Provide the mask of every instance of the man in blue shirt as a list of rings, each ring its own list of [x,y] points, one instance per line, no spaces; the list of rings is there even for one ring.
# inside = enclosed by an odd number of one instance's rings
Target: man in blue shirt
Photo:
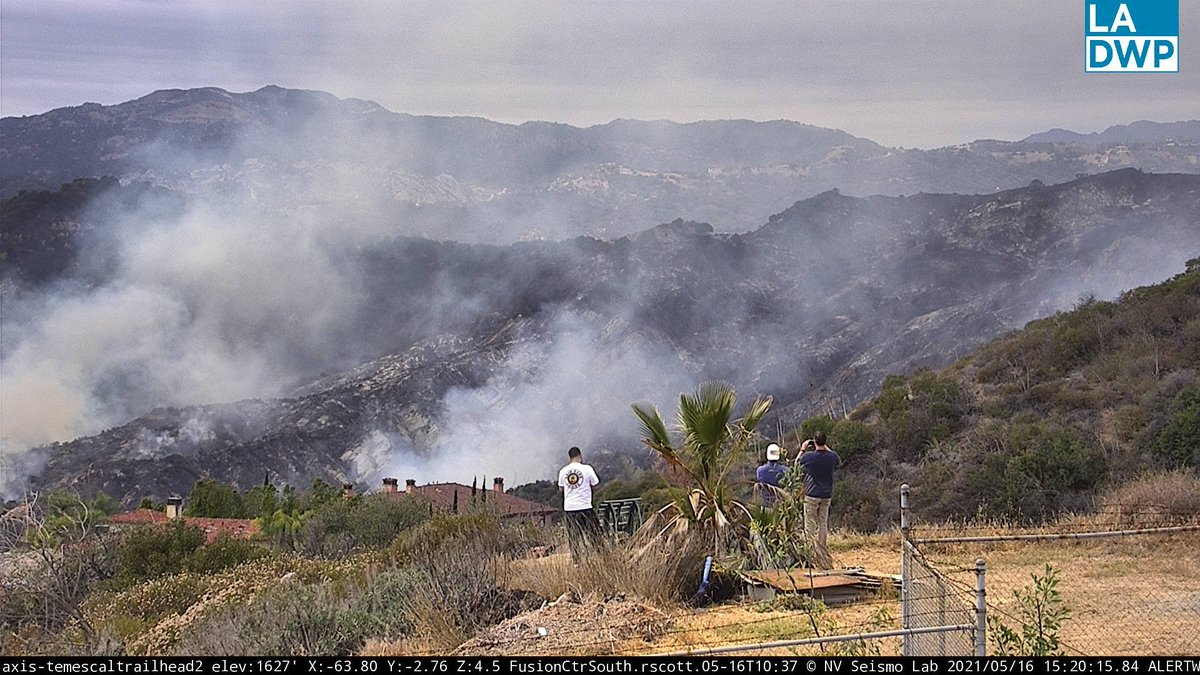
[[[772,443],[766,449],[766,463],[758,467],[756,473],[756,479],[760,486],[761,495],[764,506],[772,506],[776,500],[775,489],[779,487],[781,478],[787,470],[786,466],[780,463],[781,449],[779,445]]]
[[[801,447],[804,452],[797,461],[805,470],[805,499],[804,503],[805,529],[807,536],[816,538],[815,563],[826,569],[833,567],[827,544],[829,508],[834,480],[834,471],[841,463],[840,457],[826,445],[827,438],[825,432],[817,432],[812,440],[806,440]]]

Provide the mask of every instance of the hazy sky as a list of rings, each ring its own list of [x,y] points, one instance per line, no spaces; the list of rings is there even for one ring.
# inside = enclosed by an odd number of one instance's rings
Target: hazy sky
[[[620,117],[687,121],[719,118],[788,119],[841,129],[891,145],[931,147],[985,137],[1012,139],[1057,126],[1088,132],[1139,119],[1170,121],[1200,117],[1200,37],[1200,0],[1180,0],[1180,74],[1084,74],[1082,0],[1009,0],[710,2],[687,0],[504,2],[299,0],[209,1],[183,0],[5,0],[0,5],[0,111],[4,116],[33,114],[86,101],[114,104],[160,89],[216,86],[232,91],[249,91],[268,84],[328,91],[338,96],[370,99],[398,112],[481,116],[512,123],[536,119],[590,125]]]

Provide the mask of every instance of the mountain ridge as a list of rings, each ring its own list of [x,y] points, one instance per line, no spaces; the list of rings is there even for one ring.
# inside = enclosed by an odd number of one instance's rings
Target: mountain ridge
[[[0,195],[11,196],[23,189],[45,189],[83,177],[113,176],[126,181],[142,181],[190,194],[207,194],[300,213],[315,209],[331,218],[345,212],[402,223],[412,235],[470,241],[564,239],[579,235],[614,238],[678,218],[711,223],[720,231],[749,231],[767,214],[780,211],[797,201],[835,187],[853,195],[949,192],[977,194],[1026,185],[1035,180],[1057,183],[1088,173],[1130,166],[1156,172],[1200,172],[1199,141],[1182,144],[1150,139],[1122,148],[1097,148],[1094,144],[979,141],[928,150],[893,149],[846,132],[790,121],[719,120],[691,122],[617,120],[584,128],[542,121],[512,125],[474,117],[415,116],[322,92],[268,87],[235,95],[220,89],[164,90],[111,107],[93,104],[0,121]]]
[[[187,491],[187,481],[208,474],[233,483],[266,470],[288,478],[367,479],[384,471],[431,472],[459,457],[513,482],[541,474],[544,452],[569,441],[607,449],[630,448],[619,432],[630,397],[667,400],[700,379],[728,379],[744,390],[775,393],[778,420],[802,419],[822,409],[852,407],[870,396],[891,371],[941,366],[976,343],[1075,302],[1083,291],[1114,294],[1142,283],[1164,264],[1200,254],[1194,214],[1200,210],[1200,177],[1125,170],[1049,186],[1031,186],[991,195],[930,195],[860,198],[830,192],[792,206],[749,234],[718,233],[706,224],[677,220],[629,237],[480,246],[409,239],[384,240],[354,255],[370,261],[361,278],[371,280],[361,318],[350,317],[347,324],[371,329],[337,334],[349,353],[380,355],[275,399],[250,404],[250,418],[266,420],[263,431],[220,432],[223,410],[200,406],[118,426],[120,441],[88,436],[36,451],[49,462],[38,485],[109,491],[125,500],[137,499],[141,490]],[[173,438],[173,470],[161,472],[130,449],[164,433]],[[555,427],[578,425],[582,414],[596,418],[569,440]],[[523,413],[548,407],[559,413],[517,423]],[[429,302],[454,287],[450,306]],[[532,428],[531,436],[514,435],[508,424]],[[483,443],[491,454],[462,455]],[[111,443],[124,450],[105,456]],[[522,459],[494,464],[508,454]],[[501,427],[478,426],[491,418]]]
[[[1083,133],[1057,128],[1025,137],[1021,142],[1042,143],[1085,143],[1095,145],[1144,141],[1150,139],[1159,139],[1169,141],[1200,142],[1200,120],[1193,119],[1170,122],[1160,122],[1141,120],[1126,124],[1113,125],[1101,132]]]

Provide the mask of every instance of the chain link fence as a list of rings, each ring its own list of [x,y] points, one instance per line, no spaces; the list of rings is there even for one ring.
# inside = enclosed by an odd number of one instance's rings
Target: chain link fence
[[[976,654],[977,619],[974,593],[957,587],[918,551],[916,546],[903,538],[903,583],[902,614],[903,626],[908,629],[943,628],[937,631],[912,633],[905,636],[903,652],[905,656],[964,656]]]
[[[908,502],[909,488],[908,484],[901,486],[901,555],[902,597],[901,608],[903,628],[913,631],[905,635],[902,649],[904,656],[982,656],[986,654],[986,562],[978,559],[974,568],[975,578],[971,586],[958,585],[923,555],[911,537],[912,531]]]
[[[1194,515],[1163,517],[1162,510],[1146,504],[1108,504],[1085,516],[1063,518],[1049,525],[1034,528],[995,524],[924,524],[912,517],[905,538],[914,552],[914,584],[921,588],[922,566],[927,566],[941,584],[965,597],[975,585],[976,559],[986,559],[988,640],[987,653],[997,652],[995,628],[1002,624],[1020,633],[1030,622],[1016,593],[1031,595],[1037,578],[1046,579],[1048,566],[1058,581],[1057,590],[1069,615],[1057,631],[1058,650],[1067,655],[1200,655],[1200,525]],[[921,649],[936,648],[921,642]]]

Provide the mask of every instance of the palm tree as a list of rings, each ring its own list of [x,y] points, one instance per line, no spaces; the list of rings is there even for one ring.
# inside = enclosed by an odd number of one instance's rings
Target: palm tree
[[[737,395],[731,385],[721,382],[708,382],[700,385],[693,394],[681,394],[677,426],[683,437],[681,443],[673,441],[657,408],[647,404],[636,404],[632,406],[641,423],[642,442],[657,453],[669,466],[682,472],[690,484],[683,491],[673,491],[673,501],[657,513],[648,523],[654,539],[711,535],[714,553],[719,559],[730,553],[732,546],[746,541],[750,510],[735,494],[730,473],[736,459],[743,456],[754,436],[754,430],[771,406],[772,397],[755,398],[741,419],[733,419]]]

